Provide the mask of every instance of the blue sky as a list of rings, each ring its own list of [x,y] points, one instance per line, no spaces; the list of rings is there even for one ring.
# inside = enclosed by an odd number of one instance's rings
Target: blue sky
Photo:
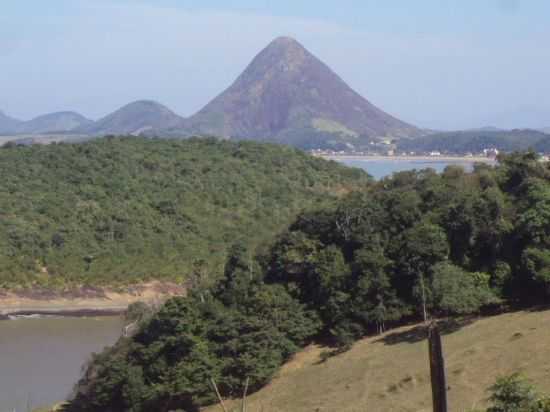
[[[329,1],[289,0],[49,0],[5,0],[0,18],[0,110],[24,120],[46,112],[72,109],[92,118],[98,118],[126,103],[138,99],[156,99],[184,116],[192,114],[230,84],[257,52],[278,35],[292,35],[336,71],[348,83],[372,102],[392,114],[423,127],[450,129],[494,125],[502,127],[541,127],[550,125],[550,2],[543,0],[348,0]]]

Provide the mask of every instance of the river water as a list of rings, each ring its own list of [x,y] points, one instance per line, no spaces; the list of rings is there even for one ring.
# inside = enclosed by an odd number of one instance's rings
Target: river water
[[[101,351],[105,346],[113,344],[121,334],[122,321],[120,317],[76,318],[47,317],[45,318],[31,318],[0,321],[0,412],[25,412],[30,409],[55,403],[66,399],[70,393],[75,382],[79,379],[82,366],[90,357],[91,353]]]

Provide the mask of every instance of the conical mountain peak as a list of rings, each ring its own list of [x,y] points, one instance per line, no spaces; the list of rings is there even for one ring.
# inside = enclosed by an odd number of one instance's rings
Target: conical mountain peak
[[[300,44],[297,40],[291,37],[287,36],[281,36],[276,38],[266,47],[269,48],[287,48],[285,49],[292,48],[304,48],[304,46]]]
[[[376,107],[353,90],[332,70],[297,41],[289,37],[279,37],[274,40],[258,54],[232,85],[195,115],[186,121],[186,127],[193,133],[215,135],[238,138],[268,140],[302,146],[304,141],[309,141],[308,145],[320,147],[326,141],[344,141],[392,136],[398,137],[418,133],[416,128],[389,115]]]
[[[286,65],[288,69],[296,69],[309,58],[313,57],[306,49],[305,47],[296,40],[290,37],[279,37],[274,40],[256,56],[249,66],[258,70],[264,70],[269,71],[267,66],[272,65]],[[286,67],[280,67],[284,69]]]
[[[192,117],[184,119],[160,103],[150,100],[141,100],[130,103],[97,121],[92,122],[76,113],[56,113],[39,117],[28,122],[22,122],[0,113],[0,133],[9,133],[26,130],[33,132],[37,130],[73,131],[90,135],[119,134],[138,134],[179,137],[193,135],[209,135],[230,138],[261,140],[288,144],[302,148],[339,147],[365,148],[374,140],[381,138],[413,137],[422,134],[420,130],[382,111],[349,87],[338,75],[294,38],[286,36],[276,38],[260,51],[233,84]]]

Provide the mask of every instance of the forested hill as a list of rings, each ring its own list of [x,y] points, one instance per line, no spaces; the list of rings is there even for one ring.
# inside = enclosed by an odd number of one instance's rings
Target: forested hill
[[[194,270],[211,271],[223,263],[228,246],[238,240],[249,246],[258,246],[279,232],[304,208],[317,206],[370,180],[364,172],[312,157],[300,151],[286,147],[248,142],[239,143],[221,142],[212,139],[193,139],[181,141],[134,138],[106,138],[82,144],[56,144],[45,146],[0,148],[0,288],[35,284],[60,287],[68,283],[129,283],[152,277],[182,279]]]
[[[250,393],[267,384],[291,355],[312,340],[334,343],[340,352],[362,337],[422,317],[424,312],[435,318],[493,311],[517,305],[525,307],[547,302],[550,295],[550,169],[547,163],[539,162],[536,154],[530,152],[501,157],[499,166],[477,165],[471,174],[456,166],[448,167],[441,175],[432,170],[402,172],[359,191],[354,191],[325,209],[303,212],[268,252],[254,260],[243,244],[237,242],[231,249],[219,282],[194,287],[187,296],[171,299],[152,319],[145,318],[139,331],[92,359],[66,411],[73,412],[119,412],[178,411],[198,412],[202,406],[216,402],[210,379],[215,379],[222,397],[233,398],[241,396],[246,381]],[[375,368],[385,363],[378,359],[368,364]],[[295,391],[292,399],[301,402]],[[395,396],[394,390],[383,396]],[[291,404],[285,410],[296,411]],[[409,376],[418,376],[414,369]]]

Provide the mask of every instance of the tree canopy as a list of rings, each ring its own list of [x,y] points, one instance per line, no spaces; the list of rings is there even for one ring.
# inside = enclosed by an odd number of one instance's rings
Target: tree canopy
[[[150,278],[184,280],[199,269],[204,273],[216,273],[223,263],[229,247],[238,240],[246,246],[256,247],[266,244],[289,224],[300,210],[333,201],[340,194],[370,182],[366,173],[313,157],[288,147],[248,142],[235,143],[213,139],[155,140],[134,137],[120,138],[111,137],[80,144],[60,144],[0,148],[0,287],[39,286],[61,288],[71,283],[96,285],[135,283]]]
[[[470,314],[497,305],[532,305],[546,301],[550,295],[549,218],[547,211],[550,169],[532,153],[517,153],[500,158],[500,165],[494,168],[478,165],[471,174],[450,166],[441,175],[429,170],[403,172],[352,192],[330,206],[302,212],[269,248],[251,258],[250,250],[239,242],[232,246],[217,285],[194,287],[189,297],[173,299],[132,338],[123,339],[113,348],[95,358],[77,387],[77,395],[68,408],[72,411],[167,411],[179,408],[191,412],[214,400],[208,379],[215,378],[224,397],[239,394],[246,378],[250,378],[252,390],[265,385],[286,359],[308,341],[323,338],[344,349],[361,337],[410,320],[421,319],[423,310],[433,317]],[[495,411],[517,410],[503,407],[510,385],[503,381],[494,390]],[[526,391],[512,382],[515,390]]]

